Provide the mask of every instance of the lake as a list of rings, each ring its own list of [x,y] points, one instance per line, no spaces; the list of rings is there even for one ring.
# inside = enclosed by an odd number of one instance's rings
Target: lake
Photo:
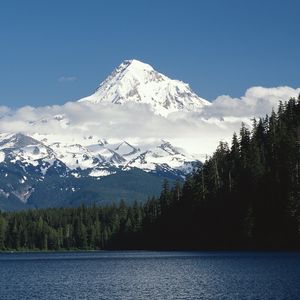
[[[97,252],[65,252],[43,253],[0,253],[0,299],[56,299],[164,299],[289,299],[293,300],[300,299],[300,253],[262,252],[158,252],[136,251],[101,251]]]

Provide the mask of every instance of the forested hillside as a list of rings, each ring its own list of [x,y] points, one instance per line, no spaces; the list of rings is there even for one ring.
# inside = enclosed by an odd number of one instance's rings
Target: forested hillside
[[[233,135],[231,147],[222,142],[211,157],[207,159],[202,168],[189,177],[182,186],[178,183],[171,187],[166,180],[164,183],[160,197],[150,199],[143,205],[136,202],[131,206],[127,206],[122,200],[119,206],[89,207],[36,210],[21,212],[0,214],[0,249],[180,249],[300,249],[300,99],[291,99],[286,104],[280,104],[278,112],[259,120],[254,120],[251,132],[243,125],[238,135]]]
[[[259,120],[253,120],[253,126],[251,132],[243,125],[238,135],[233,135],[231,148],[225,143],[221,143],[213,155],[207,160],[202,168],[185,182],[179,201],[166,211],[165,216],[161,218],[163,233],[162,244],[170,238],[174,247],[184,247],[188,245],[193,248],[264,248],[268,249],[295,248],[300,246],[300,100],[292,99],[284,104],[280,103],[278,112]]]

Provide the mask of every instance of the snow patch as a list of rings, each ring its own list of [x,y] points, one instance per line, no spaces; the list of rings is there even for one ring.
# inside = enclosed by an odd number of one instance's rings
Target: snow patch
[[[5,153],[2,151],[0,151],[0,163],[4,161],[5,159]]]
[[[102,169],[98,169],[91,171],[89,174],[89,176],[94,177],[103,177],[111,175],[117,173],[114,171],[109,171],[104,169],[100,170]]]

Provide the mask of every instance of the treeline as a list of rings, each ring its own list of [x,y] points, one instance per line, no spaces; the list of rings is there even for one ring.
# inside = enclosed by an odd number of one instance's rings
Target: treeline
[[[36,249],[47,250],[70,249],[300,249],[300,99],[291,99],[286,104],[280,103],[278,112],[257,120],[253,120],[252,131],[243,125],[238,135],[233,135],[231,147],[222,142],[211,157],[206,160],[202,167],[188,178],[182,186],[178,183],[171,187],[165,180],[160,197],[150,199],[144,204],[135,203],[129,207],[122,200],[119,205],[100,207],[89,207],[49,209],[9,213],[0,213],[0,249]]]
[[[215,249],[300,249],[300,97],[296,99],[291,99],[286,104],[280,103],[277,114],[273,111],[271,115],[258,120],[254,120],[251,132],[243,124],[238,135],[234,134],[230,148],[226,143],[220,143],[214,154],[206,161],[201,169],[187,179],[184,185],[178,202],[173,204],[160,218],[158,227],[161,234],[161,245],[177,247],[202,249],[206,248]]]
[[[0,250],[41,250],[104,249],[115,247],[117,245],[114,241],[121,240],[125,236],[129,238],[133,235],[140,232],[143,218],[143,207],[136,202],[130,207],[126,206],[125,202],[122,200],[118,206],[115,205],[103,207],[87,207],[83,205],[78,208],[54,208],[5,213],[0,213]]]

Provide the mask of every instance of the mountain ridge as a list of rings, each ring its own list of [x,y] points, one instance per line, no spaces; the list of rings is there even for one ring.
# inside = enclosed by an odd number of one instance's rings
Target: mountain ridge
[[[56,206],[60,205],[65,206],[77,203],[95,200],[104,203],[108,199],[118,201],[122,197],[128,200],[138,197],[143,200],[150,196],[150,190],[159,192],[160,186],[164,178],[181,181],[200,164],[199,157],[189,153],[181,147],[175,146],[163,136],[150,141],[140,140],[134,143],[128,138],[108,138],[101,136],[101,120],[99,120],[99,134],[89,134],[77,133],[73,135],[64,134],[64,130],[72,128],[73,124],[67,115],[56,111],[54,115],[40,115],[37,121],[28,120],[31,131],[20,131],[8,133],[0,132],[0,209],[39,207]],[[106,103],[122,105],[129,103],[148,105],[151,109],[154,115],[159,115],[163,118],[171,113],[181,111],[192,112],[201,110],[204,106],[209,105],[208,101],[196,95],[187,84],[177,80],[173,80],[155,70],[149,65],[136,60],[127,60],[117,67],[100,85],[92,95],[77,101],[83,105],[97,105],[101,103]],[[58,127],[59,131],[44,133],[39,132],[39,126],[52,126]],[[56,200],[51,199],[51,192],[55,194]],[[141,187],[136,187],[134,182]],[[119,182],[116,187],[115,181]]]
[[[143,63],[135,59],[131,60],[126,60],[117,67],[98,87],[92,95],[78,100],[78,102],[83,102],[96,104],[106,102],[118,104],[123,104],[128,102],[132,102],[148,104],[156,114],[165,116],[173,112],[182,110],[185,111],[199,111],[205,106],[210,104],[210,102],[200,97],[192,91],[188,84],[178,80],[171,79],[155,70],[148,64]]]

